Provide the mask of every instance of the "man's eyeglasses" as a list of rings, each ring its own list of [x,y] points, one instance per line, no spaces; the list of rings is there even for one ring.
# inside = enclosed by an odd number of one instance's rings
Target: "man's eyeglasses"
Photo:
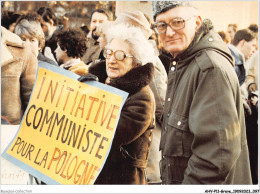
[[[125,52],[121,50],[118,50],[114,52],[110,49],[104,49],[103,55],[106,59],[110,59],[113,54],[115,58],[117,61],[122,61],[127,57],[135,57],[130,55],[125,54]]]
[[[182,18],[177,17],[172,19],[169,23],[161,22],[155,23],[154,22],[153,27],[158,34],[162,34],[166,32],[167,28],[167,26],[170,26],[172,30],[180,30],[184,28],[185,26],[185,22],[186,22],[193,17],[194,17],[196,16],[192,16],[187,19],[186,20]]]

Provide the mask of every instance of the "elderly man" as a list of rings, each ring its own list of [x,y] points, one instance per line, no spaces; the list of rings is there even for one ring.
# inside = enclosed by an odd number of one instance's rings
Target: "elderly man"
[[[163,43],[164,49],[170,53],[172,57],[170,70],[168,76],[168,86],[166,96],[163,120],[163,127],[160,145],[162,152],[162,159],[160,165],[163,184],[251,184],[249,160],[244,119],[243,105],[242,105],[238,80],[233,65],[232,57],[229,50],[218,34],[213,31],[213,26],[209,20],[202,21],[198,11],[189,2],[163,1],[153,1],[154,18],[155,22],[154,27]]]

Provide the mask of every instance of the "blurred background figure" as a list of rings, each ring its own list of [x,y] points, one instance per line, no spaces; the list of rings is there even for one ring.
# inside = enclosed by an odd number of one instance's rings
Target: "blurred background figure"
[[[230,42],[233,43],[234,36],[237,31],[238,26],[236,25],[238,24],[229,24],[227,29],[227,33],[230,39]]]
[[[248,77],[246,83],[246,75],[248,74],[246,71],[248,63],[249,58],[256,52],[257,48],[257,41],[256,34],[252,31],[247,28],[237,31],[234,37],[233,44],[229,44],[228,46],[231,52],[231,53],[235,60],[235,70],[237,74],[240,86],[242,99],[245,112],[245,118],[247,138],[251,171],[251,175],[253,184],[257,184],[258,180],[257,179],[256,171],[257,167],[258,147],[258,122],[257,118],[258,116],[258,112],[256,109],[255,105],[252,105],[251,98],[256,95],[252,95],[252,91],[256,90],[255,80],[252,81],[252,79],[255,75],[254,70],[250,70],[250,75],[254,75]],[[257,53],[255,56],[258,57]],[[250,86],[250,90],[248,89]]]
[[[57,61],[56,57],[54,52],[57,47],[56,35],[63,27],[62,25],[58,25],[58,21],[56,16],[52,9],[51,9],[47,7],[40,7],[37,11],[37,12],[43,19],[43,23],[42,28],[45,35],[46,42],[43,51],[44,55],[53,60]]]
[[[259,56],[259,52],[254,53],[250,58],[247,62],[246,62],[248,66],[248,70],[245,83],[248,90],[248,99],[252,114],[246,118],[247,135],[249,152],[251,169],[251,172],[253,184],[258,184],[258,76]]]
[[[20,37],[4,28],[5,27],[1,27],[1,116],[5,117],[10,123],[16,125],[20,124],[22,117],[27,106],[29,102],[30,96],[33,88],[37,70],[38,66],[37,56],[32,53],[31,45],[26,42],[22,41]]]
[[[8,30],[12,32],[14,32],[14,28],[16,24],[17,19],[21,16],[21,14],[16,12],[7,10],[3,10],[2,12],[1,19],[1,26],[5,27]]]
[[[227,44],[231,43],[230,42],[230,37],[227,35],[228,34],[223,31],[219,31],[218,33],[221,37],[223,41]]]
[[[246,62],[248,67],[248,70],[246,78],[246,85],[249,93],[258,90],[258,67],[259,61],[258,63],[259,57],[259,53],[257,52]]]
[[[254,33],[248,29],[243,29],[238,31],[237,31],[234,37],[233,43],[228,45],[230,51],[235,60],[235,69],[238,76],[240,86],[244,83],[246,74],[245,69],[245,63],[249,58],[256,50],[257,39]]]
[[[112,21],[113,19],[113,13],[109,10],[104,8],[100,8],[93,11],[91,15],[90,26],[90,31],[87,36],[87,42],[86,42],[88,50],[82,58],[83,62],[87,64],[88,64],[102,57],[99,55],[102,55],[101,50],[99,46],[98,39],[99,37],[97,33],[97,27],[102,23],[104,23],[108,21]]]
[[[258,25],[256,24],[250,24],[248,28],[250,30],[254,33],[257,39],[257,43],[258,41]],[[258,43],[256,46],[256,50],[258,50]]]
[[[45,44],[45,37],[41,26],[43,21],[41,17],[41,16],[34,12],[20,16],[18,19],[16,23],[15,30],[15,34],[17,34],[24,41],[28,42],[31,46],[33,50],[33,52],[37,57],[39,64],[45,62],[53,65],[57,65],[56,62],[43,55],[41,52]]]
[[[58,62],[60,65],[60,67],[66,69],[75,73],[82,76],[88,73],[88,67],[81,59],[81,58],[85,53],[87,48],[85,43],[86,41],[85,35],[83,31],[79,29],[69,29],[65,30],[61,30],[57,35],[57,47],[55,51]]]

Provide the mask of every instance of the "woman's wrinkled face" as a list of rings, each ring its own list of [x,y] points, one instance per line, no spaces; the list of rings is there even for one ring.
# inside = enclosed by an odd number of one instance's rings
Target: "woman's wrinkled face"
[[[131,70],[134,66],[134,58],[132,57],[127,57],[127,56],[121,61],[117,60],[114,55],[115,54],[113,54],[106,58],[106,71],[109,78],[111,79],[120,77],[124,75]],[[107,47],[107,49],[109,49],[113,51],[113,53],[119,50],[123,51],[126,55],[132,55],[131,48],[129,44],[121,40],[117,39],[113,39]]]

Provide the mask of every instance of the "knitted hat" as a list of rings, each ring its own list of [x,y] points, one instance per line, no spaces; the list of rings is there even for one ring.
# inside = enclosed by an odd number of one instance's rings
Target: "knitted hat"
[[[140,27],[144,35],[147,39],[152,35],[152,31],[150,27],[150,24],[143,13],[139,11],[126,11],[119,14],[119,15],[115,21],[115,24],[124,23],[132,25],[138,27]]]
[[[154,1],[152,2],[153,12],[153,16],[155,21],[157,15],[167,11],[171,9],[176,7],[187,6],[194,7],[193,3],[189,1]]]

